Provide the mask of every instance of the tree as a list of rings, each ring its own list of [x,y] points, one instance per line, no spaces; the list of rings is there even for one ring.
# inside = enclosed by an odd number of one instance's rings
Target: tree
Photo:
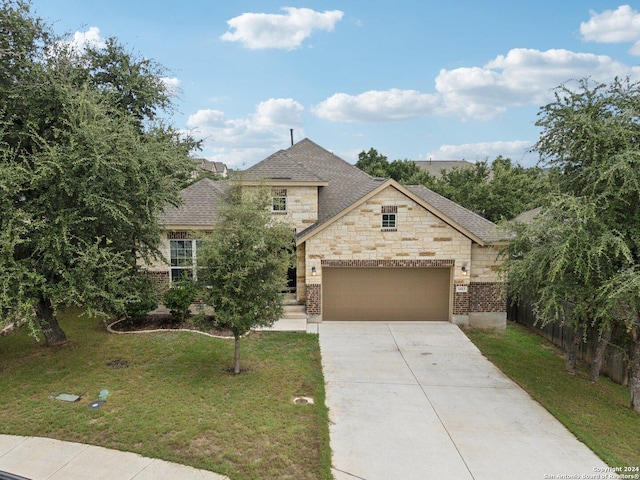
[[[81,74],[87,63],[70,60],[69,51],[41,20],[32,14],[28,2],[4,0],[0,9],[1,49],[3,60],[0,64],[0,212],[3,229],[0,239],[0,265],[5,273],[0,281],[2,321],[26,323],[36,332],[41,331],[48,345],[64,343],[66,336],[57,321],[57,313],[63,306],[82,306],[91,315],[119,314],[127,310],[127,306],[140,301],[142,293],[131,287],[145,285],[138,278],[137,260],[159,257],[160,231],[157,216],[168,203],[177,204],[180,187],[188,179],[192,168],[188,153],[196,144],[171,128],[134,115]]]
[[[588,79],[577,81],[577,90],[563,84],[555,90],[555,101],[541,108],[536,125],[542,127],[542,134],[535,148],[540,153],[542,165],[557,168],[561,173],[556,179],[560,190],[566,194],[561,199],[550,203],[532,227],[519,232],[509,249],[510,256],[506,260],[511,288],[521,291],[525,285],[518,286],[527,275],[534,279],[533,286],[537,293],[536,303],[543,313],[560,312],[560,296],[545,295],[545,290],[564,289],[565,300],[577,299],[572,317],[579,329],[589,322],[604,339],[611,328],[619,325],[626,332],[631,354],[631,371],[629,383],[632,409],[640,412],[640,368],[638,338],[637,300],[640,295],[636,278],[640,257],[640,118],[640,84],[617,78],[609,85],[595,83]],[[544,261],[544,255],[551,256],[552,251],[559,259]]]
[[[463,168],[457,167],[445,172],[432,184],[427,186],[442,195],[489,220],[496,222],[505,219],[510,219],[527,210],[540,206],[551,187],[548,178],[548,174],[538,167],[526,168],[514,163],[510,159],[498,155],[490,164],[486,161],[477,162],[471,166]]]
[[[508,245],[503,266],[508,272],[508,292],[514,300],[531,299],[538,320],[542,326],[555,321],[572,328],[574,332],[573,340],[568,349],[566,360],[566,370],[575,376],[578,349],[589,326],[593,324],[599,314],[604,313],[597,301],[598,294],[613,273],[612,266],[624,258],[629,259],[630,254],[625,241],[619,232],[610,230],[606,220],[602,215],[604,206],[593,203],[588,198],[564,195],[557,198],[528,224],[522,224],[512,227],[516,237]],[[610,314],[599,323],[602,329],[609,328]]]
[[[373,147],[367,152],[363,151],[359,153],[358,160],[355,165],[358,168],[372,176],[377,177],[388,177],[389,164],[386,156],[379,153]]]
[[[208,287],[204,295],[206,303],[214,308],[216,321],[232,331],[235,339],[234,374],[240,374],[240,338],[255,327],[272,325],[283,314],[282,293],[287,287],[287,270],[294,263],[290,247],[293,241],[293,228],[285,222],[273,219],[270,213],[271,197],[266,189],[249,190],[238,184],[232,184],[229,188],[225,203],[221,208],[218,220],[211,235],[205,238],[199,251],[198,264],[198,280]]]
[[[419,167],[413,161],[405,159],[406,160],[395,160],[388,164],[387,172],[389,177],[401,183],[407,183],[411,178],[415,178],[415,176],[419,175],[420,171]]]
[[[599,299],[602,305],[601,314],[606,314],[610,312],[615,312],[617,321],[621,322],[629,340],[629,383],[631,407],[635,412],[640,412],[640,266],[634,265],[615,273],[611,280],[601,289]]]

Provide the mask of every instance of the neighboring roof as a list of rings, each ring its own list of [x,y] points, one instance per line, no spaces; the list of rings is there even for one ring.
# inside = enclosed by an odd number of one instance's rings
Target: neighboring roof
[[[194,226],[211,226],[215,221],[218,209],[217,206],[222,200],[228,185],[227,181],[216,181],[206,178],[204,178],[183,189],[180,193],[182,204],[178,207],[169,206],[160,214],[159,219],[160,224],[167,225]]]
[[[485,242],[489,243],[499,241],[505,239],[505,234],[499,231],[496,224],[450,200],[436,193],[422,185],[405,185],[407,189],[414,193],[447,217]]]
[[[222,162],[212,162],[214,167],[215,171],[219,173],[224,173],[227,169],[226,164],[225,164]]]
[[[214,173],[221,175],[225,175],[227,170],[226,164],[222,162],[217,162],[208,160],[204,158],[191,158],[192,161],[196,167],[202,170]]]
[[[515,223],[523,223],[527,224],[531,223],[536,216],[542,211],[542,207],[536,207],[536,208],[523,212],[514,218],[509,221]]]
[[[439,160],[437,161],[430,160],[426,161],[414,161],[415,165],[422,170],[427,172],[436,177],[440,177],[443,170],[448,171],[454,168],[466,168],[473,167],[474,164],[465,160]]]

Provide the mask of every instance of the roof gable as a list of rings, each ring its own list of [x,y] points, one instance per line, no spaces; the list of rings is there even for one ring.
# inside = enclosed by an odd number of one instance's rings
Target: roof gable
[[[496,241],[501,238],[498,234],[496,225],[488,220],[441,196],[421,185],[413,186],[404,186],[392,179],[387,179],[353,203],[329,219],[325,220],[322,224],[319,222],[300,233],[296,243],[301,244],[329,226],[386,188],[394,188],[476,243],[482,245]]]

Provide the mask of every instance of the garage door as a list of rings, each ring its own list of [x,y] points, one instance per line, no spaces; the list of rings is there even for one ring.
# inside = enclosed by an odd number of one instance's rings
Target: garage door
[[[357,268],[349,267],[323,267],[322,276],[322,300],[323,320],[335,321],[356,320],[398,321],[449,320],[450,290],[450,268],[402,268],[380,267]]]

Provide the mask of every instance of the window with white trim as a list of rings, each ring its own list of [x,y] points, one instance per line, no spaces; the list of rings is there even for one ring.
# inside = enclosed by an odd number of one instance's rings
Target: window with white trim
[[[197,264],[196,260],[197,256],[197,250],[201,245],[201,241],[188,239],[169,240],[170,250],[170,275],[172,283],[184,279],[197,279]]]
[[[397,206],[394,205],[390,206],[381,206],[381,229],[384,231],[397,231]]]
[[[287,213],[287,189],[283,188],[273,188],[272,191],[272,213]]]

